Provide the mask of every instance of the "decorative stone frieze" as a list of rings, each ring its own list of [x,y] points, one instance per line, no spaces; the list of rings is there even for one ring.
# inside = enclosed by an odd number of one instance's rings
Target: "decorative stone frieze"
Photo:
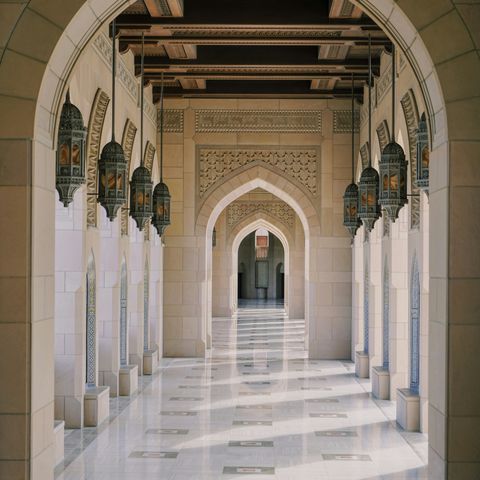
[[[217,147],[197,146],[197,177],[198,193],[201,198],[216,184],[240,169],[256,164],[263,164],[298,182],[313,195],[317,195],[318,191],[317,182],[317,173],[319,169],[319,160],[320,156],[318,148],[265,146],[261,150],[257,147]]]
[[[415,195],[419,195],[420,191],[416,186],[414,180],[416,177],[416,171],[417,167],[416,162],[416,143],[417,145],[416,131],[418,127],[419,119],[418,109],[415,97],[413,92],[410,88],[401,99],[401,103],[406,122],[409,144],[409,157],[411,176],[411,193],[416,196],[410,196],[410,229],[418,229],[420,225],[420,197]]]
[[[333,113],[333,131],[335,134],[344,133],[351,133],[352,129],[351,112],[350,110],[335,110]],[[360,113],[357,109],[354,114],[354,126],[355,132],[359,132],[360,120]]]
[[[245,218],[253,214],[260,213],[264,213],[274,217],[284,224],[291,230],[293,230],[295,221],[295,212],[289,205],[284,202],[264,201],[265,202],[257,201],[235,201],[227,207],[227,222],[229,229],[232,229]]]
[[[276,110],[272,111],[258,110],[195,110],[195,128],[197,133],[257,132],[266,133],[314,133],[321,132],[322,128],[322,112],[311,110]]]
[[[117,57],[116,75],[126,90],[137,103],[139,103],[139,83],[134,74],[127,66],[121,57]],[[93,44],[97,52],[108,68],[111,69],[112,61],[112,48],[111,41],[105,33],[102,32],[94,39]],[[156,126],[156,107],[150,102],[145,99],[144,102],[144,111],[148,119]]]
[[[100,147],[102,132],[105,116],[110,99],[106,93],[102,90],[98,88],[93,102],[89,121],[86,147],[87,151],[87,226],[96,226],[97,220],[97,199],[95,195],[97,192],[97,165],[100,151]]]

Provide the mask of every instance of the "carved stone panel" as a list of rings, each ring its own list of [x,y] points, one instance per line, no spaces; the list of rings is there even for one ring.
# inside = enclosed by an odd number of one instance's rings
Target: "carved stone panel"
[[[131,159],[134,141],[137,129],[136,127],[130,119],[127,119],[124,129],[122,139],[122,147],[124,151],[127,164],[128,179],[130,179],[132,174],[131,169]],[[121,209],[121,213],[120,217],[121,221],[121,235],[128,235],[128,211],[125,205]],[[129,183],[126,188],[129,189]]]
[[[217,184],[240,169],[256,164],[263,164],[285,176],[289,177],[305,188],[313,195],[317,195],[318,191],[317,180],[317,173],[319,169],[319,150],[314,147],[281,147],[277,146],[253,147],[225,147],[217,146],[213,147],[197,146],[197,176],[198,194],[201,198]]]
[[[93,102],[89,122],[86,146],[87,156],[87,226],[96,226],[97,222],[97,200],[96,196],[97,190],[97,167],[100,151],[100,147],[103,127],[105,116],[109,102],[109,96],[102,90],[98,88]]]
[[[411,180],[411,193],[414,195],[419,195],[420,191],[416,186],[414,181],[416,177],[416,145],[417,147],[416,131],[418,127],[419,117],[417,105],[413,91],[409,90],[401,99],[401,103],[406,121],[409,143],[409,157]],[[419,228],[420,222],[420,196],[412,196],[409,198],[410,204],[410,228],[413,229]]]
[[[171,133],[183,133],[184,129],[184,111],[180,109],[164,109],[164,132]],[[157,123],[159,129],[160,127],[160,108],[157,111]]]
[[[271,111],[259,110],[196,110],[195,115],[195,127],[197,133],[248,132],[281,133],[314,133],[321,132],[322,126],[322,111],[298,110],[275,110]]]
[[[293,230],[295,219],[295,212],[289,205],[284,202],[280,202],[268,201],[264,202],[258,201],[235,201],[227,207],[227,222],[229,229],[232,229],[245,218],[256,213],[265,213],[277,219],[289,228],[289,230]]]
[[[352,129],[351,110],[335,110],[333,113],[333,129],[334,133],[351,133]],[[354,113],[354,124],[355,132],[359,132],[360,117],[358,109]]]

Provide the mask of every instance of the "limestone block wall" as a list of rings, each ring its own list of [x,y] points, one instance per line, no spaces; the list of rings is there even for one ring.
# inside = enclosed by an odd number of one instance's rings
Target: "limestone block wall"
[[[256,188],[263,188],[289,204],[300,218],[305,232],[305,280],[305,314],[309,331],[309,352],[313,358],[350,358],[351,292],[351,257],[350,242],[342,225],[343,192],[350,179],[351,143],[349,102],[324,100],[267,100],[167,99],[166,104],[167,133],[164,138],[165,177],[172,195],[172,224],[165,235],[165,315],[164,346],[166,356],[202,356],[207,348],[212,307],[212,260],[211,237],[214,224],[228,204]]]
[[[162,345],[162,317],[161,292],[163,252],[160,241],[151,227],[147,235],[138,231],[133,221],[122,211],[113,223],[107,219],[104,210],[91,194],[96,192],[96,161],[103,145],[111,139],[111,48],[107,35],[107,30],[103,28],[85,50],[69,82],[72,102],[78,107],[89,130],[87,145],[88,173],[87,184],[78,190],[71,205],[66,209],[56,200],[55,205],[55,418],[65,420],[67,427],[81,427],[83,423],[83,398],[86,380],[86,270],[89,257],[93,256],[96,268],[96,350],[97,384],[110,386],[110,395],[118,395],[120,288],[120,267],[124,257],[127,264],[129,281],[128,290],[129,349],[130,361],[138,365],[141,373],[143,350],[143,273],[146,257],[150,266],[150,338],[152,347]],[[121,142],[130,161],[130,175],[140,162],[138,82],[133,73],[133,54],[118,55],[117,74],[115,136],[117,141]],[[151,101],[151,90],[146,90],[144,143],[156,144],[156,112]],[[153,162],[154,181],[158,182],[158,166]]]

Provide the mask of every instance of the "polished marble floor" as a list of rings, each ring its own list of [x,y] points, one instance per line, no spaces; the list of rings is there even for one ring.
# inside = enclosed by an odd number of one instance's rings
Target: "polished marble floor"
[[[215,319],[213,327],[214,333],[212,355],[207,359],[166,359],[158,373],[142,383],[142,392],[113,412],[107,424],[97,429],[84,429],[88,442],[70,446],[69,463],[56,468],[57,480],[208,480],[247,478],[294,480],[427,479],[426,460],[427,438],[421,434],[407,434],[398,429],[394,421],[395,407],[393,402],[373,401],[369,393],[369,382],[355,379],[351,362],[307,360],[304,348],[305,324],[300,320],[288,320],[281,309],[247,308],[241,309],[237,319]]]

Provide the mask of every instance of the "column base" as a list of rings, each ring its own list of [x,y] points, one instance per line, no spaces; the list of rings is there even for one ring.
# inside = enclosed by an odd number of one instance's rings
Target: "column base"
[[[103,386],[99,387],[87,387],[84,397],[84,425],[87,427],[94,427],[99,425],[109,417],[109,387]]]
[[[372,395],[376,398],[383,400],[390,400],[390,375],[389,370],[383,367],[379,366],[372,368]]]
[[[406,387],[405,389],[397,389],[397,400],[396,419],[398,424],[406,431],[420,431],[420,396]]]
[[[64,436],[65,422],[62,420],[54,420],[54,444],[55,466],[62,462],[64,458]]]
[[[144,375],[152,375],[157,370],[158,366],[158,349],[153,349],[144,351],[143,356],[143,371]]]
[[[138,390],[138,365],[127,365],[121,367],[119,371],[119,396],[130,396]]]
[[[369,353],[362,351],[357,351],[355,354],[355,375],[359,378],[369,378]]]

